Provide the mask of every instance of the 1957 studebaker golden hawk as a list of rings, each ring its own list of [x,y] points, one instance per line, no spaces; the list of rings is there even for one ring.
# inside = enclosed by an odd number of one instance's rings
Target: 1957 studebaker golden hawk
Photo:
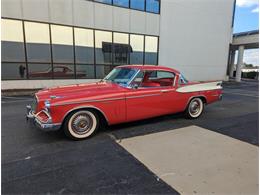
[[[86,84],[81,84],[52,88],[41,90],[35,94],[33,105],[27,107],[27,119],[32,119],[37,126],[44,130],[57,130],[62,128],[67,136],[73,139],[83,139],[92,135],[99,128],[101,124],[107,123],[109,125],[132,121],[173,113],[184,112],[186,116],[191,119],[198,118],[202,113],[205,105],[220,100],[222,96],[222,81],[196,82],[188,82],[179,71],[169,68],[161,66],[137,65],[126,65],[124,66],[119,66],[112,70],[105,78],[98,82]]]

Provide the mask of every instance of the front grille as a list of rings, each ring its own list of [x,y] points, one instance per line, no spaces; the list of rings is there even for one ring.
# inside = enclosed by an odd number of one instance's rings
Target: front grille
[[[31,107],[33,112],[35,112],[37,107],[37,100],[36,96],[34,96]]]

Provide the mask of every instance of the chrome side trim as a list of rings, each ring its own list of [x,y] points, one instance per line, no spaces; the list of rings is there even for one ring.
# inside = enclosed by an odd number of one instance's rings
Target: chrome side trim
[[[68,115],[68,114],[74,111],[79,109],[83,109],[90,108],[95,109],[101,112],[105,118],[108,124],[109,124],[109,121],[107,117],[104,112],[100,109],[94,106],[90,105],[85,105],[87,106],[79,106],[72,109],[66,112],[63,118],[62,117],[62,122],[61,122],[62,124],[64,120]]]
[[[123,100],[126,98],[110,98],[106,99],[94,100],[84,100],[75,102],[71,102],[63,103],[52,104],[52,106],[60,106],[74,104],[87,103],[96,102],[111,101],[119,100]]]
[[[159,94],[152,94],[144,95],[134,96],[126,97],[126,99],[140,98],[142,98],[152,96],[159,96],[162,94],[157,93]]]

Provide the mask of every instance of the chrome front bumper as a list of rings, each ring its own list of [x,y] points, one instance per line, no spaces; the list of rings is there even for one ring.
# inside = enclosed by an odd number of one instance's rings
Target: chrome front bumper
[[[38,116],[39,113],[35,114],[32,110],[31,106],[29,105],[27,105],[26,108],[26,120],[28,121],[32,121],[35,125],[36,126],[42,130],[47,131],[55,131],[60,129],[61,127],[61,123],[52,123],[51,117],[47,122],[45,122],[41,121],[39,117]],[[42,112],[41,110],[40,112]]]

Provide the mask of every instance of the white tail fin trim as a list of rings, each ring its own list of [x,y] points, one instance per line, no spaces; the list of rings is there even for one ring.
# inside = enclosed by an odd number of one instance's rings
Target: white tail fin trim
[[[222,81],[215,81],[217,82],[212,82],[202,83],[194,84],[180,87],[176,90],[177,92],[186,93],[191,92],[204,91],[211,90],[222,89],[222,85],[221,87]]]

